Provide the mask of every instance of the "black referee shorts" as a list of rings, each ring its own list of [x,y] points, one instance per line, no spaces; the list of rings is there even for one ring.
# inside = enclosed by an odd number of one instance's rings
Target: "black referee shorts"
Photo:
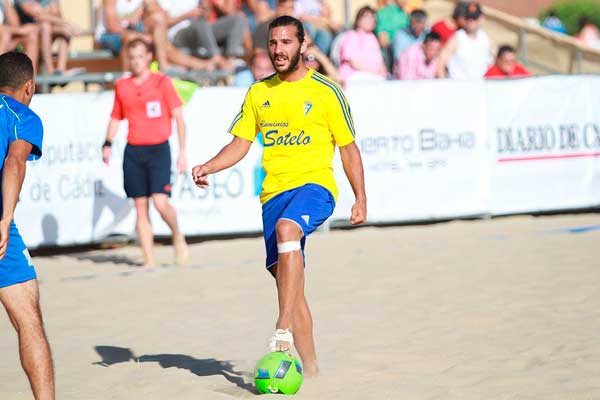
[[[124,177],[124,188],[128,198],[149,197],[153,194],[166,194],[170,196],[171,192],[171,155],[169,141],[156,145],[132,145],[128,144],[125,149],[123,165]]]

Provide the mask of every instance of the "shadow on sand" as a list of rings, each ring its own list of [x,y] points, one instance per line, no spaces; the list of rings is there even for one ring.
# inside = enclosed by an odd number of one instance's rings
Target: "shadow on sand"
[[[140,363],[153,362],[157,363],[163,368],[178,368],[187,370],[193,374],[202,377],[218,375],[222,376],[228,381],[238,387],[254,394],[258,394],[253,384],[244,382],[243,373],[234,369],[233,364],[229,361],[221,361],[213,358],[205,359],[197,359],[188,355],[178,354],[160,354],[136,356],[131,349],[111,346],[95,346],[95,350],[103,360],[92,364],[108,367],[112,365],[133,361]]]

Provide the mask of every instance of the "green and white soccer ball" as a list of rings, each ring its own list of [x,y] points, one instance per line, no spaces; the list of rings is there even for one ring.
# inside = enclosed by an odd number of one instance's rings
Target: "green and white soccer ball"
[[[264,394],[295,394],[299,389],[303,381],[303,376],[301,364],[297,359],[284,352],[271,352],[264,356],[257,364],[255,370],[255,384],[258,391]]]

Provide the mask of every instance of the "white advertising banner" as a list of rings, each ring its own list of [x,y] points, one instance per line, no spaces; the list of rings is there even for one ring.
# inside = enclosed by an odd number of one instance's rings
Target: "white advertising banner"
[[[122,158],[125,145],[127,123],[123,122],[113,145],[113,157],[107,167],[101,160],[101,145],[105,137],[113,101],[112,91],[100,94],[64,94],[36,96],[32,106],[42,119],[45,131],[42,160],[30,164],[15,219],[23,236],[30,247],[87,243],[102,239],[112,233],[133,234],[135,230],[135,212],[123,189]],[[173,178],[172,203],[176,206],[182,231],[186,234],[211,234],[256,231],[261,230],[261,215],[258,197],[262,171],[260,167],[261,147],[255,143],[245,159],[234,168],[212,176],[210,190],[201,190],[195,187],[189,171],[193,165],[206,161],[232,138],[225,132],[241,106],[246,90],[233,88],[209,88],[198,91],[184,110],[187,125],[188,173],[182,176],[175,173],[177,154],[177,134],[173,134],[171,141],[173,157]],[[151,214],[155,234],[168,234],[169,229],[153,208]]]
[[[426,81],[414,82],[388,82],[377,84],[356,84],[347,90],[348,99],[354,116],[357,133],[357,143],[363,156],[368,202],[368,218],[371,223],[382,223],[434,219],[487,214],[489,189],[485,127],[485,94],[483,82]],[[354,197],[346,181],[342,168],[337,167],[337,180],[342,188],[335,215],[336,219],[348,218]]]
[[[511,81],[487,82],[422,81],[355,84],[346,90],[355,120],[357,140],[364,162],[370,223],[387,223],[581,208],[600,205],[600,96],[600,76],[562,76]],[[113,101],[113,92],[41,95],[35,97],[31,107],[43,120],[45,131],[42,160],[29,164],[15,220],[27,244],[32,247],[91,243],[114,233],[133,234],[135,229],[135,212],[123,189],[122,159],[128,123],[123,122],[113,146],[113,157],[109,166],[101,162],[101,145],[105,137]],[[258,197],[263,176],[260,164],[262,149],[256,142],[246,158],[233,168],[212,177],[210,190],[199,190],[192,182],[190,172],[192,166],[207,160],[232,138],[226,131],[242,102],[246,89],[218,87],[199,89],[184,109],[187,131],[188,172],[183,175],[173,174],[172,202],[177,210],[182,231],[188,235],[241,233],[261,231],[261,209]],[[335,173],[341,190],[333,220],[348,220],[354,197],[338,157],[335,163]],[[169,229],[153,209],[151,215],[155,234],[169,234]],[[177,159],[177,136],[174,132],[171,140],[174,172]]]
[[[488,134],[493,144],[491,186],[491,213],[495,215],[530,212],[584,208],[600,204],[600,97],[600,76],[562,76],[508,81],[489,82],[487,99],[488,109]]]

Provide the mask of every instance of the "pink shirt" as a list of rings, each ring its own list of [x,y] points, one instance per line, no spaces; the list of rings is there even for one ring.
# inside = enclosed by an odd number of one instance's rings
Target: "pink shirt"
[[[350,60],[355,60],[366,68],[362,71],[384,76],[385,65],[379,44],[375,35],[371,32],[364,32],[353,30],[345,32],[340,45],[340,58],[341,64],[339,70],[339,75],[342,80],[345,80],[358,71],[351,66]]]
[[[407,80],[430,79],[436,79],[438,59],[434,58],[429,64],[426,64],[425,54],[423,50],[422,44],[418,43],[411,46],[402,52],[394,67],[394,77],[397,79]]]

